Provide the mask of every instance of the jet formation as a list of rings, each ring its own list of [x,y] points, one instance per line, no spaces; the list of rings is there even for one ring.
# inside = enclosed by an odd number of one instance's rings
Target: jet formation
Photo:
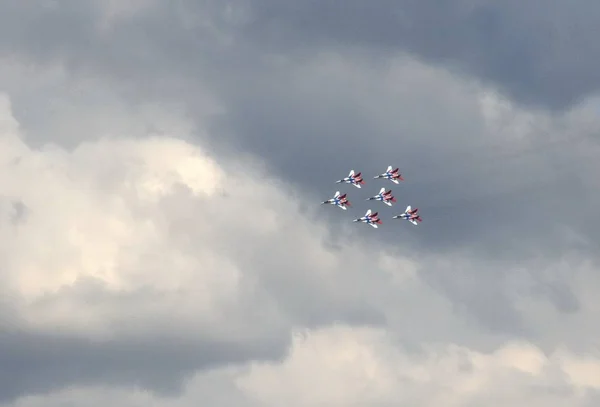
[[[322,204],[328,204],[336,206],[343,210],[347,210],[351,205],[346,193],[342,194],[340,191],[336,191],[332,198],[322,202]],[[397,202],[396,198],[393,196],[392,191],[382,187],[378,194],[366,199],[367,201],[372,200],[379,201],[390,207]],[[417,208],[412,209],[411,205],[408,205],[403,213],[392,217],[395,219],[403,219],[408,221],[415,225],[422,221]],[[378,212],[374,212],[369,208],[364,216],[353,220],[353,222],[365,223],[377,229],[382,222],[378,215]],[[383,179],[388,180],[395,184],[399,184],[399,181],[405,181],[400,173],[398,168],[394,169],[389,165],[385,172],[374,177],[374,179]],[[346,177],[335,182],[349,184],[361,189],[365,182],[360,171],[357,173],[352,169]]]

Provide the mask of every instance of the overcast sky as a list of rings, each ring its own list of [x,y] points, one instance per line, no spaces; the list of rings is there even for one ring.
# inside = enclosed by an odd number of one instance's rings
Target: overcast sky
[[[600,163],[599,35],[600,3],[590,0],[548,1],[298,0],[0,0],[0,407],[148,407],[399,407],[596,407],[600,402],[600,232]],[[318,204],[340,189],[354,205],[347,212]],[[383,186],[391,188],[398,201],[392,208],[367,200]],[[418,227],[394,218],[409,205],[419,208],[423,221]],[[380,229],[350,222],[372,208],[384,221]],[[390,166],[399,167],[405,179],[400,185],[372,178]],[[334,183],[352,169],[365,175],[364,189]]]

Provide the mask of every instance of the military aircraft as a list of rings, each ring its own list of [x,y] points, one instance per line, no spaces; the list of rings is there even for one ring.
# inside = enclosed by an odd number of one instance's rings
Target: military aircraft
[[[392,170],[392,166],[388,166],[387,171],[382,174],[375,176],[374,179],[379,179],[384,178],[389,180],[396,184],[399,184],[399,181],[403,181],[404,180],[402,176],[399,172],[399,168],[393,169]]]
[[[417,222],[421,222],[422,221],[421,216],[417,214],[418,208],[412,209],[410,205],[409,204],[403,214],[397,215],[392,218],[396,219],[401,218],[409,221],[415,225],[419,225],[418,224]]]
[[[358,188],[361,188],[361,185],[365,183],[361,175],[361,172],[355,174],[355,170],[351,170],[346,178],[336,181],[336,183],[348,183],[353,185]]]
[[[347,207],[351,206],[350,202],[349,201],[346,196],[347,194],[340,195],[340,191],[336,191],[333,197],[333,198],[330,199],[322,202],[322,204],[331,204],[336,206],[344,210],[347,210]]]
[[[380,192],[376,195],[365,200],[378,200],[389,206],[392,206],[392,202],[396,202],[396,198],[392,195],[392,191],[390,189],[386,192],[385,188],[381,188]]]
[[[363,217],[353,220],[353,222],[360,222],[368,224],[374,228],[378,228],[378,225],[383,223],[382,222],[378,217],[378,212],[372,213],[371,209],[368,209],[366,213]]]

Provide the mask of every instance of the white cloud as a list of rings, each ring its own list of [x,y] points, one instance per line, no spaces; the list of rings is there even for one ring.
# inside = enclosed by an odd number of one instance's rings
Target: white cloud
[[[395,339],[379,329],[336,327],[315,332],[305,340],[297,340],[289,357],[282,365],[256,364],[249,373],[239,380],[241,386],[258,397],[267,406],[285,405],[293,406],[404,405],[435,406],[441,403],[447,406],[468,406],[472,405],[501,406],[507,403],[517,406],[538,406],[583,405],[586,396],[585,389],[599,385],[595,374],[600,366],[600,357],[590,357],[580,362],[578,357],[570,353],[555,354],[547,356],[534,346],[527,343],[509,343],[489,354],[477,352],[463,347],[447,344],[427,346],[425,354],[418,357],[409,355],[396,345]],[[548,390],[555,386],[566,386],[571,389],[567,395],[552,395]],[[554,375],[556,371],[563,371],[562,377]]]
[[[507,403],[517,406],[539,406],[582,405],[586,400],[586,391],[598,387],[599,355],[582,359],[569,352],[560,352],[547,356],[530,343],[510,342],[488,355],[464,347],[447,344],[425,346],[425,353],[420,356],[411,356],[400,348],[394,338],[384,331],[366,328],[351,328],[339,326],[315,332],[303,340],[296,340],[289,358],[282,364],[256,364],[249,373],[242,376],[238,382],[243,389],[259,398],[265,406],[289,405],[294,406],[405,405],[434,406],[442,404],[449,406],[467,406],[474,405],[501,406]],[[570,389],[565,395],[551,394],[550,389],[556,386]]]
[[[327,228],[315,221],[316,211],[300,214],[299,205],[307,201],[248,161],[217,163],[199,147],[174,137],[122,138],[102,138],[82,143],[70,151],[48,144],[36,150],[25,143],[17,123],[11,115],[9,99],[3,99],[0,142],[2,151],[0,185],[5,208],[2,235],[3,278],[5,285],[19,300],[15,304],[24,325],[35,330],[57,329],[86,337],[118,338],[122,334],[141,336],[164,330],[166,325],[187,335],[218,338],[263,335],[279,331],[298,318],[344,318],[344,313],[360,313],[364,306],[364,287],[356,287],[355,281],[364,281],[366,286],[387,276],[383,269],[368,276],[361,272],[371,266],[373,253],[364,250],[365,243],[357,238],[338,253],[330,252],[320,244],[327,236]],[[24,215],[16,222],[11,209],[14,202],[24,205]],[[337,209],[315,205],[316,210]]]

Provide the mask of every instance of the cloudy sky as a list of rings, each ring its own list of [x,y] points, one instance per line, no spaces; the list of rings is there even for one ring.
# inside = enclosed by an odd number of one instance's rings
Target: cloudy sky
[[[0,407],[148,407],[387,407],[406,406],[431,407],[596,407],[600,402],[600,275],[599,270],[600,138],[600,49],[597,44],[600,3],[590,0],[557,1],[277,0],[0,0],[0,313]],[[371,178],[389,166],[400,167],[406,182],[390,186],[399,201],[394,208],[364,200],[389,184]],[[339,189],[347,193],[354,206],[347,212],[318,204]],[[424,221],[418,227],[392,218],[409,204],[420,209]],[[380,212],[383,224],[379,230],[351,222],[369,208]],[[365,189],[334,184],[352,169],[365,174]]]

